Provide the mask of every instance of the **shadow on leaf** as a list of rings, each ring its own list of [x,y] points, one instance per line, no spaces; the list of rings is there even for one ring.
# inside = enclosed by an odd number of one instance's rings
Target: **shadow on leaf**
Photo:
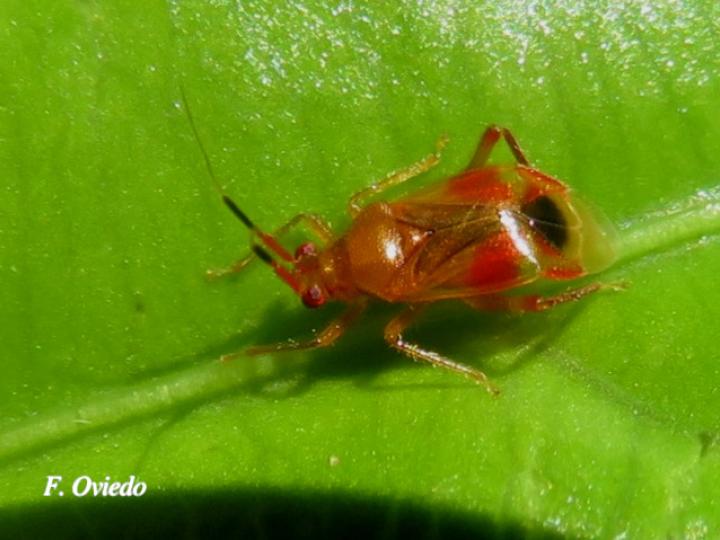
[[[446,538],[499,539],[531,538],[544,539],[559,539],[564,537],[536,526],[529,527],[512,521],[499,523],[487,516],[404,500],[366,497],[332,492],[289,492],[278,490],[256,490],[228,489],[209,492],[172,492],[146,495],[138,499],[115,498],[96,499],[65,498],[0,511],[0,535],[9,538],[40,538],[51,534],[53,538],[104,538],[108,537],[137,538],[302,538],[312,539],[353,537],[366,539],[385,538],[442,539]]]

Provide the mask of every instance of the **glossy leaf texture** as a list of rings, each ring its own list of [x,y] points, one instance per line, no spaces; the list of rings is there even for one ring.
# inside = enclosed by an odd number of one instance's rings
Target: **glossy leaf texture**
[[[431,537],[496,535],[625,538],[711,538],[720,534],[718,275],[720,271],[720,53],[717,3],[711,1],[515,2],[202,2],[60,2],[5,0],[0,7],[0,330],[3,363],[0,384],[0,529],[13,532],[50,528],[98,535],[107,530],[180,532],[189,537],[214,527],[247,534],[331,536],[349,525],[370,535]],[[234,279],[208,283],[203,272],[231,263],[247,250],[248,233],[220,203],[182,104],[182,87],[218,180],[253,220],[270,231],[298,212],[319,212],[341,231],[348,223],[346,201],[352,193],[431,152],[440,134],[451,136],[441,166],[416,183],[422,186],[462,169],[487,123],[511,127],[534,166],[565,181],[619,225],[623,259],[596,279],[628,284],[624,292],[604,294],[551,312],[520,317],[478,313],[456,304],[436,305],[409,337],[487,372],[503,391],[497,400],[458,376],[414,364],[385,348],[381,327],[398,307],[379,306],[341,343],[327,351],[221,362],[217,358],[251,344],[309,336],[338,312],[336,307],[310,313],[260,263]],[[125,481],[132,475],[149,486],[143,498],[74,497],[71,483],[84,474],[97,481]],[[60,475],[65,496],[43,496],[49,475]]]

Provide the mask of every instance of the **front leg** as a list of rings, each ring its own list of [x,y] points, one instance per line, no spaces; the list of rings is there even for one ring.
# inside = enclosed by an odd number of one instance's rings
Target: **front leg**
[[[338,317],[329,323],[327,327],[310,340],[297,342],[291,341],[267,345],[253,346],[242,352],[234,353],[222,356],[221,360],[225,361],[230,360],[245,354],[251,356],[256,356],[266,354],[289,351],[305,350],[326,347],[331,345],[340,338],[349,327],[353,324],[366,308],[367,302],[362,300],[352,304]]]
[[[332,232],[330,226],[321,218],[313,214],[305,213],[300,213],[273,232],[272,237],[276,238],[283,235],[300,224],[307,226],[318,238],[323,246],[329,243],[332,238]],[[221,269],[211,269],[206,271],[206,275],[208,279],[216,279],[242,271],[250,262],[256,258],[256,253],[252,251],[250,253],[235,262],[229,267]]]

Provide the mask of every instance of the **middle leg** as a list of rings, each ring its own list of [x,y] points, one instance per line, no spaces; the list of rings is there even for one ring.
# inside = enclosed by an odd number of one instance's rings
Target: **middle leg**
[[[412,304],[388,323],[385,329],[385,340],[392,347],[417,361],[423,361],[466,376],[483,385],[488,392],[494,395],[499,394],[499,390],[491,383],[485,373],[481,371],[456,362],[433,351],[424,349],[415,344],[405,341],[403,333],[414,321],[420,313],[424,306],[420,304]]]
[[[448,138],[442,135],[436,144],[436,152],[417,162],[354,194],[350,199],[348,203],[348,211],[353,218],[361,211],[363,206],[361,201],[372,195],[380,193],[393,186],[398,185],[419,175],[431,169],[439,163],[442,150],[448,142]]]

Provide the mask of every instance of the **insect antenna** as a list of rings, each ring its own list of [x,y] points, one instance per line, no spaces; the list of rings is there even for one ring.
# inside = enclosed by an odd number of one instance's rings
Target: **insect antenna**
[[[252,247],[254,254],[264,262],[272,267],[276,274],[292,288],[295,292],[299,294],[301,293],[301,289],[300,285],[289,270],[277,263],[272,256],[261,246],[255,243]]]
[[[185,111],[194,136],[201,152],[209,175],[212,181],[214,187],[220,196],[223,202],[236,217],[267,247],[287,262],[293,262],[294,258],[286,249],[282,247],[274,237],[258,228],[227,194],[224,191],[214,172],[211,162],[200,137],[185,93],[184,87],[180,84],[180,91]],[[261,256],[253,246],[253,250],[258,257],[275,268],[277,264],[267,252],[263,251],[270,259],[270,263],[265,257]]]

